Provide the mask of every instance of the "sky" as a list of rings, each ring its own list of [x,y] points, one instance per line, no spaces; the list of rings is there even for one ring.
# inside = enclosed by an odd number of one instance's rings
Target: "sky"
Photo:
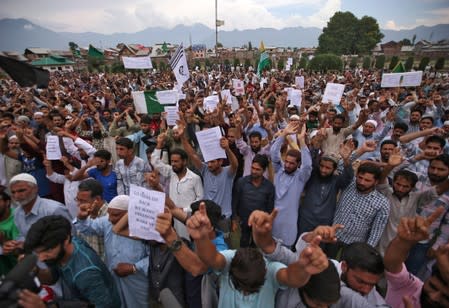
[[[40,26],[59,32],[94,32],[106,34],[141,31],[149,27],[171,28],[179,24],[190,25],[199,22],[213,29],[215,17],[215,0],[77,0],[73,1],[57,0],[1,0],[0,18],[24,18]],[[374,17],[378,21],[380,28],[393,30],[410,29],[420,25],[430,26],[449,22],[449,0],[218,0],[218,19],[226,21],[220,30],[235,30],[254,29],[263,27],[280,29],[287,27],[324,27],[336,11],[351,11],[358,19],[366,15]]]

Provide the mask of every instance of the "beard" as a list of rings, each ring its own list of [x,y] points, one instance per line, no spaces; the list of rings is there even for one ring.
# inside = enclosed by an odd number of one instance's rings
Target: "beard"
[[[101,131],[95,132],[95,130],[92,134],[93,139],[102,139],[102,135]]]
[[[36,195],[32,196],[30,196],[24,199],[20,200],[14,200],[15,203],[21,206],[24,206],[31,202],[32,200],[36,198]]]
[[[60,250],[58,254],[55,258],[46,260],[44,262],[46,265],[50,267],[58,265],[59,262],[64,258],[65,254],[66,253],[62,243],[60,245]]]
[[[334,133],[338,134],[341,130],[341,128],[338,128],[334,127],[332,128]]]
[[[447,179],[447,177],[434,175],[432,174],[428,174],[428,177],[431,182],[436,183],[441,183]]]
[[[356,187],[359,192],[363,193],[371,190],[372,188],[373,187],[368,187],[357,184],[356,183]]]

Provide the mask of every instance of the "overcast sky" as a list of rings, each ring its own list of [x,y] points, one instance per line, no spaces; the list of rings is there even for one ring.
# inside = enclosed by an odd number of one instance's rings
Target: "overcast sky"
[[[136,32],[149,27],[158,26],[166,28],[170,28],[180,24],[190,25],[196,23],[202,23],[209,27],[214,27],[215,11],[215,0],[77,0],[73,1],[57,0],[1,0],[0,18],[25,18],[39,25],[55,31],[112,33],[117,32]],[[218,0],[218,19],[225,20],[225,25],[221,30],[250,29],[265,27],[279,28],[300,26],[307,27],[313,26],[322,28],[336,11],[351,11],[359,18],[366,15],[376,18],[381,28],[386,29],[407,29],[422,25],[430,26],[443,23],[449,23],[449,0],[292,0]]]

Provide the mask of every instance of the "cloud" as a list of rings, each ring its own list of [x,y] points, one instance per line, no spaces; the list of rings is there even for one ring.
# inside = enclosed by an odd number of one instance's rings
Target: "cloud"
[[[398,25],[394,20],[390,20],[385,23],[382,28],[389,30],[399,30],[412,29],[416,27],[424,25],[425,26],[433,26],[439,24],[447,24],[449,19],[449,8],[442,8],[434,10],[425,11],[421,14],[429,17],[423,18],[418,18],[410,23]]]

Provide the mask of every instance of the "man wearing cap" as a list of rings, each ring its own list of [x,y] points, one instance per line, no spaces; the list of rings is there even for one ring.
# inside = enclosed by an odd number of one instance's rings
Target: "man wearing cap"
[[[387,120],[382,131],[379,133],[375,133],[378,124],[375,120],[371,119],[367,120],[363,126],[362,131],[356,130],[353,134],[354,139],[358,140],[358,144],[363,144],[367,140],[373,140],[379,142],[386,136],[391,129],[395,114],[392,110],[387,114]],[[370,158],[376,154],[372,152],[369,152],[362,155],[359,159],[364,160]]]
[[[13,177],[9,183],[9,187],[12,199],[18,206],[14,214],[14,221],[19,231],[19,235],[17,239],[6,242],[3,245],[3,252],[6,254],[10,253],[17,249],[23,248],[23,242],[31,225],[41,218],[50,215],[60,215],[70,220],[71,218],[68,210],[65,205],[53,200],[38,197],[38,188],[36,179],[31,175],[24,172]]]
[[[128,212],[129,196],[125,195],[119,195],[112,199],[107,208],[108,215],[93,219],[88,217],[92,215],[92,209],[91,204],[87,203],[80,204],[77,218],[74,223],[76,230],[84,235],[95,235],[104,237],[104,244],[106,265],[111,273],[119,292],[121,300],[122,307],[149,307],[148,282],[149,251],[148,247],[143,241],[122,236],[115,234],[112,229],[115,224]]]

